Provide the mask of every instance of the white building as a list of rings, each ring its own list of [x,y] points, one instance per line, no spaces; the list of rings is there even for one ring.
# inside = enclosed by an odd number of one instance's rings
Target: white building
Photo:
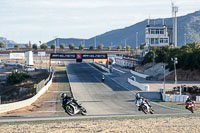
[[[148,48],[152,46],[168,46],[170,44],[170,40],[167,27],[166,26],[166,25],[161,26],[163,27],[157,26],[153,26],[147,25],[146,28],[145,33],[145,37],[146,47],[148,47]]]

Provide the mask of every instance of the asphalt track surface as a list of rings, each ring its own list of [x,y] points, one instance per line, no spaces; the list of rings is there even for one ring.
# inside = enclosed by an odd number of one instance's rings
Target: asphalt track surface
[[[72,63],[72,62],[67,64],[67,70],[72,92],[75,98],[78,99],[87,110],[88,111],[88,115],[97,115],[95,116],[102,115],[138,115],[145,114],[142,112],[137,110],[134,99],[135,95],[135,91],[133,91],[121,85],[121,83],[116,81],[112,79],[112,76],[118,71],[114,71],[114,73],[110,75],[106,75],[105,78],[105,82],[101,82],[102,73],[90,65],[86,63]],[[158,105],[158,104],[151,103],[152,106],[156,113],[157,114],[170,114],[181,113],[185,113],[187,112],[173,109]]]

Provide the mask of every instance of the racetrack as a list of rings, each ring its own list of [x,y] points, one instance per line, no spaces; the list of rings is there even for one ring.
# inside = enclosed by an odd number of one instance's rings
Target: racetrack
[[[72,61],[67,61],[67,66],[68,75],[72,91],[75,98],[86,108],[88,112],[88,116],[94,117],[97,116],[105,116],[128,115],[144,115],[144,112],[138,111],[135,105],[134,101],[135,97],[135,93],[138,89],[134,88],[134,87],[127,83],[127,79],[125,75],[129,73],[121,73],[115,70],[112,74],[105,74],[105,81],[103,84],[101,81],[102,72],[101,72],[87,63],[76,63]],[[68,116],[61,107],[59,99],[59,92],[66,92],[70,94],[69,89],[70,91],[68,80],[65,73],[65,69],[56,72],[54,77],[53,82],[47,93],[42,96],[32,106],[21,109],[4,114],[0,115],[5,118],[8,116],[14,116],[15,118],[26,117],[42,117],[46,116],[50,117],[59,116],[63,117],[64,116]],[[156,114],[165,114],[184,113],[188,113],[188,111],[184,111],[176,110],[158,105],[153,103],[151,103]],[[57,119],[57,117],[54,118]]]
[[[88,111],[88,115],[109,115],[132,114],[134,115],[139,114],[143,114],[143,112],[137,110],[137,108],[134,103],[135,93],[135,91],[131,91],[131,90],[126,88],[112,78],[112,75],[113,75],[119,72],[115,71],[111,76],[109,74],[105,76],[105,83],[101,82],[101,79],[102,73],[92,67],[86,63],[68,63],[67,67],[68,75],[72,91],[73,94],[76,99],[78,99],[87,110]],[[185,112],[185,111],[176,110],[164,107],[157,104],[152,103],[152,105],[157,114],[169,114]]]

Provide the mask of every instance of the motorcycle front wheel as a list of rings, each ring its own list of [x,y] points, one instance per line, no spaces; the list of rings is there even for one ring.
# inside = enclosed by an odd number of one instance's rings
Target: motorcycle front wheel
[[[68,105],[66,107],[66,111],[70,116],[74,115],[74,108],[72,106]]]
[[[141,105],[142,112],[143,111],[146,115],[148,113],[147,108],[145,105]]]
[[[188,109],[193,113],[194,113],[194,109],[195,108],[191,107]]]
[[[87,113],[86,109],[83,107],[81,109],[81,113],[82,115],[86,115]]]

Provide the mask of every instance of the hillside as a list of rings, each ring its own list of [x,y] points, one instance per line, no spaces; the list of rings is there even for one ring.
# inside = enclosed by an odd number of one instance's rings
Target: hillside
[[[101,43],[103,43],[105,47],[110,46],[112,41],[112,46],[116,48],[119,44],[120,45],[124,46],[125,39],[127,41],[127,45],[131,45],[131,47],[135,47],[136,37],[136,32],[138,32],[138,43],[141,44],[145,42],[145,28],[147,24],[147,20],[144,20],[128,27],[126,27],[122,29],[113,30],[100,35],[96,36],[96,42],[97,46]],[[182,16],[178,17],[178,46],[182,46],[184,43],[184,37],[186,34],[186,39],[187,43],[193,42],[196,41],[200,42],[200,11],[196,11],[196,12]],[[61,39],[57,38],[57,47],[60,43],[64,43],[67,47],[70,43],[74,43],[78,47],[84,39],[73,39],[63,38]],[[95,37],[93,37],[89,39],[85,39],[85,43],[86,47],[93,45],[94,47],[94,43]],[[162,24],[162,19],[154,19],[156,20],[151,20],[151,25],[153,24],[158,25]],[[168,27],[172,27],[172,19],[170,18],[165,18],[165,22],[167,26]],[[47,42],[49,46],[52,45],[55,40],[50,40],[52,41]]]

